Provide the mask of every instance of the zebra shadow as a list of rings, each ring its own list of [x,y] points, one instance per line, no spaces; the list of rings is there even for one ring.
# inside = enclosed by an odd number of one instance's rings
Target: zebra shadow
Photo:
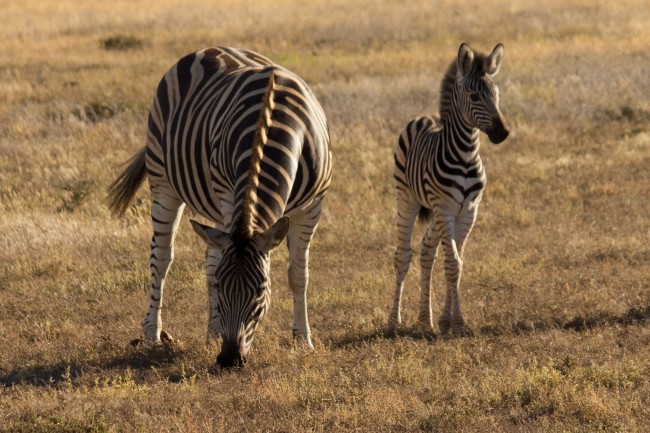
[[[408,328],[401,326],[395,329],[390,329],[384,328],[380,329],[376,329],[368,333],[349,334],[341,338],[330,339],[326,340],[328,346],[335,348],[340,348],[361,346],[378,342],[382,340],[393,340],[403,338],[433,342],[442,337],[438,334],[432,331],[424,330],[418,327]]]
[[[50,364],[38,365],[7,371],[0,368],[0,386],[9,387],[20,385],[26,385],[61,388],[70,386],[75,387],[85,384],[90,386],[130,381],[140,383],[153,376],[171,382],[181,382],[196,373],[191,369],[187,369],[181,362],[185,357],[185,351],[181,346],[174,344],[164,344],[156,346],[142,347],[110,348],[106,350],[108,354],[103,356],[99,359],[63,361]]]
[[[558,330],[578,332],[584,332],[594,329],[618,326],[626,327],[629,326],[639,326],[650,320],[650,303],[644,307],[637,308],[635,307],[630,308],[624,313],[617,315],[605,312],[598,312],[583,316],[579,315],[570,318],[566,316],[547,318],[543,318],[532,320],[520,320],[512,324],[509,329],[505,327],[482,326],[480,330],[480,335],[491,336],[532,334],[546,332],[553,330]]]
[[[117,347],[100,348],[100,352],[108,352],[98,360],[75,360],[68,362],[63,361],[50,364],[38,365],[8,371],[0,367],[0,385],[9,388],[13,386],[26,385],[57,388],[87,386],[115,383],[121,381],[132,381],[136,383],[142,383],[153,378],[175,383],[179,383],[197,377],[198,373],[193,367],[185,366],[184,359],[194,358],[196,354],[189,354],[181,345],[171,344],[164,344],[159,346],[116,348]],[[641,326],[650,320],[650,303],[644,307],[628,309],[625,313],[618,315],[607,313],[595,313],[587,316],[559,317],[515,322],[508,326],[482,326],[472,334],[460,337],[452,336],[441,336],[431,331],[423,331],[417,328],[376,329],[366,333],[349,334],[343,337],[325,340],[325,345],[334,349],[361,347],[368,344],[374,344],[384,340],[407,339],[426,341],[433,345],[442,339],[458,338],[489,337],[520,335],[531,335],[557,330],[572,332],[583,332],[595,329],[617,326]],[[206,370],[211,375],[218,375],[224,372],[217,367],[212,366]]]
[[[633,307],[624,313],[619,315],[601,312],[585,316],[579,315],[571,318],[564,316],[560,317],[542,318],[527,321],[521,320],[514,322],[508,326],[496,326],[486,325],[462,335],[438,334],[433,331],[423,331],[417,327],[411,328],[400,327],[395,330],[381,329],[376,329],[368,333],[349,335],[341,338],[328,340],[329,345],[334,348],[354,347],[378,342],[382,340],[391,340],[402,338],[417,340],[425,340],[432,343],[442,340],[458,338],[493,337],[512,335],[531,335],[557,330],[561,330],[569,332],[584,332],[594,329],[618,326],[639,326],[650,321],[650,303],[644,307],[637,308]]]

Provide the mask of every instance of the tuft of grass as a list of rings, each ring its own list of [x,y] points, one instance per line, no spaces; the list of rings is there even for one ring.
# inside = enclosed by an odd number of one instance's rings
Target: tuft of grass
[[[60,212],[72,212],[81,206],[88,196],[95,188],[95,182],[91,180],[83,179],[67,183],[61,187],[64,192],[63,203],[56,209]]]
[[[83,121],[87,121],[91,123],[97,123],[111,118],[117,114],[118,108],[103,102],[94,101],[81,107],[78,107],[72,110],[72,114],[78,119]]]
[[[107,433],[112,431],[110,425],[102,415],[92,416],[91,421],[69,419],[64,416],[58,416],[46,417],[36,416],[23,419],[17,422],[11,422],[8,426],[0,427],[1,432],[41,433],[55,432],[66,433]]]
[[[124,51],[142,48],[144,44],[143,40],[133,35],[128,35],[118,34],[106,38],[101,40],[101,45],[105,50]]]

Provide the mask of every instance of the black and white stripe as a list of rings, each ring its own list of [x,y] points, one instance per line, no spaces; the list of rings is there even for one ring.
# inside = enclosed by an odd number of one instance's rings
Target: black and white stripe
[[[420,117],[409,122],[400,136],[395,153],[395,167],[398,243],[394,262],[397,278],[396,288],[388,326],[394,327],[401,323],[401,300],[404,282],[412,256],[411,239],[414,222],[419,212],[430,223],[421,245],[421,292],[418,322],[427,329],[433,327],[430,292],[431,270],[437,254],[439,243],[443,245],[445,256],[446,298],[439,324],[440,331],[445,334],[450,328],[456,333],[467,332],[461,310],[459,285],[463,262],[461,258],[465,241],[476,220],[478,208],[486,182],[486,176],[479,154],[479,131],[485,132],[493,143],[500,143],[508,137],[509,129],[499,109],[499,91],[491,78],[499,72],[503,57],[503,46],[499,43],[488,57],[474,51],[464,42],[460,47],[457,59],[449,66],[441,87],[439,119]]]
[[[268,308],[270,298],[269,252],[287,236],[290,255],[289,279],[294,298],[294,335],[312,348],[306,308],[309,245],[319,220],[323,197],[330,183],[331,157],[326,119],[321,107],[305,82],[290,71],[251,51],[231,48],[209,48],[185,56],[166,73],[158,86],[150,112],[147,146],[132,158],[129,166],[110,188],[109,205],[116,214],[122,214],[146,174],[152,193],[153,236],[151,246],[151,302],[143,325],[146,341],[159,341],[162,328],[160,313],[165,275],[173,259],[173,241],[184,206],[212,221],[216,227],[212,228],[193,222],[194,228],[208,244],[207,267],[209,298],[208,338],[222,335],[223,343],[219,363],[225,365],[240,363],[247,357],[255,329]]]

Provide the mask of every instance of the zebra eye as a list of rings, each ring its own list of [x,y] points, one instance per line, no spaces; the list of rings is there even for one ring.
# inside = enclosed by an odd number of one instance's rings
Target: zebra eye
[[[475,103],[480,101],[480,97],[478,93],[474,92],[473,92],[469,94],[470,100]]]

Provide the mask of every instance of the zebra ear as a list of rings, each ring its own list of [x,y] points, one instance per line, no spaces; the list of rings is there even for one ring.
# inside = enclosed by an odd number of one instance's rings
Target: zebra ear
[[[191,224],[198,235],[205,241],[208,246],[220,249],[224,249],[231,241],[230,236],[214,228],[201,224],[194,220],[190,220]]]
[[[499,43],[495,47],[493,51],[485,60],[484,70],[491,76],[495,76],[499,72],[503,59],[504,49],[503,45]]]
[[[282,217],[271,227],[257,237],[257,245],[262,250],[268,252],[279,246],[286,236],[289,229],[289,217]]]
[[[474,58],[474,53],[467,43],[463,42],[460,46],[458,54],[457,63],[457,78],[460,80],[470,72]]]

